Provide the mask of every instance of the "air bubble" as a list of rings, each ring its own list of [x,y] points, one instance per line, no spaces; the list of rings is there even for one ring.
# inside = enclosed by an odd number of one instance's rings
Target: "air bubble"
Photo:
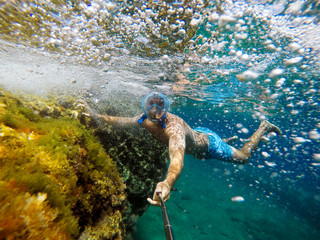
[[[181,29],[176,33],[183,36],[187,33],[186,32],[185,29]]]
[[[271,167],[275,167],[277,164],[273,162],[264,161],[267,166]]]
[[[308,133],[309,138],[313,140],[317,140],[320,139],[320,133],[315,130],[313,130]]]
[[[247,134],[249,133],[249,130],[246,128],[242,128],[241,131],[242,133]]]
[[[199,19],[193,18],[190,23],[190,25],[194,27],[198,27],[201,23],[201,19]]]
[[[230,199],[234,202],[243,202],[246,200],[241,196],[235,196]]]
[[[295,42],[294,42],[292,43],[291,43],[288,45],[290,50],[294,52],[297,51],[303,47],[299,44]]]
[[[270,96],[270,99],[277,99],[279,96],[279,94],[277,93],[273,94]]]
[[[245,81],[256,80],[259,76],[259,74],[250,70],[248,70],[244,72],[238,75],[237,74],[237,78],[241,81]]]
[[[270,72],[269,77],[271,78],[275,78],[279,77],[284,73],[284,69],[279,68],[275,68],[277,69],[274,69]]]
[[[314,153],[312,156],[314,160],[319,161],[320,163],[320,153]]]
[[[303,7],[304,3],[304,1],[297,1],[292,3],[291,3],[285,12],[288,14],[292,14],[295,15],[299,14],[299,13]]]
[[[223,27],[230,23],[232,23],[236,22],[236,18],[233,17],[228,15],[221,15],[218,22],[219,27]]]
[[[298,143],[298,144],[307,142],[308,140],[302,137],[296,137],[292,140],[296,143]]]
[[[273,44],[269,44],[268,46],[267,44],[267,49],[270,50],[271,50],[275,51],[276,50],[276,46]]]
[[[303,57],[294,57],[296,58],[292,58],[284,61],[284,65],[289,66],[294,65],[302,61],[303,59]]]
[[[236,126],[238,128],[242,128],[244,126],[240,123],[237,123]]]
[[[303,81],[299,79],[295,79],[293,82],[296,84],[303,84],[304,82]]]
[[[285,78],[281,78],[276,82],[275,86],[278,88],[281,88],[285,82],[287,80]]]

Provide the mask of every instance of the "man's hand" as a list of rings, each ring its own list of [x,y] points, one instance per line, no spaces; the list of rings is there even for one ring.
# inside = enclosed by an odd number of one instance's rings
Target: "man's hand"
[[[161,192],[161,195],[164,201],[166,201],[168,200],[170,196],[170,192],[171,188],[167,182],[165,180],[164,182],[160,182],[158,183],[154,192],[153,199],[149,198],[147,199],[150,204],[156,206],[160,206],[160,201],[158,195],[159,192]]]
[[[82,114],[87,116],[89,117],[93,117],[97,115],[98,115],[88,104],[88,103],[81,99],[80,98],[77,102],[77,106],[76,106],[81,112],[82,110]]]
[[[81,113],[81,116],[80,121],[85,125],[90,125],[95,126],[99,124],[99,121],[101,121],[101,118],[99,114],[89,106],[89,104],[85,102],[86,101],[80,99],[80,100],[77,101],[77,107]]]

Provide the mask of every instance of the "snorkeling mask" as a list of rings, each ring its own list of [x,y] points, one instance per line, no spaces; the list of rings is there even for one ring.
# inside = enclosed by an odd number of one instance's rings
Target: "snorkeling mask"
[[[168,110],[170,105],[168,99],[164,94],[153,92],[143,97],[142,102],[142,107],[144,114],[141,119],[140,118],[138,122],[141,124],[147,117],[150,121],[156,122],[160,122],[163,128],[165,128],[165,126],[164,122],[166,113]]]

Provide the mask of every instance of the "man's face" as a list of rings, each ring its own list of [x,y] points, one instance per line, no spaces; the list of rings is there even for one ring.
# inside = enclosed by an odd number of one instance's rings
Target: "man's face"
[[[149,107],[147,108],[147,112],[150,119],[152,120],[159,121],[165,112],[163,99],[161,98],[154,98],[149,101]]]

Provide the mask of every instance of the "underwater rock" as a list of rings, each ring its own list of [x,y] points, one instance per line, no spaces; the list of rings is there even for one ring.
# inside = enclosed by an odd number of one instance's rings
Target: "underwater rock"
[[[131,231],[136,221],[138,216],[142,215],[148,206],[147,197],[152,197],[156,184],[164,179],[167,168],[167,149],[161,145],[143,128],[132,131],[125,131],[106,125],[83,121],[87,128],[91,128],[103,146],[96,142],[96,138],[76,119],[82,116],[74,107],[75,99],[67,98],[56,100],[52,97],[45,100],[30,96],[19,96],[19,100],[3,90],[0,99],[0,162],[5,167],[0,170],[0,180],[7,184],[12,182],[11,187],[16,191],[27,193],[32,197],[38,194],[47,194],[43,206],[58,215],[53,220],[66,234],[66,240],[75,238],[86,239],[93,237],[97,239],[123,239],[127,232]]]
[[[127,205],[125,217],[125,223],[127,227],[127,231],[130,232],[136,221],[138,216],[142,215],[149,205],[146,198],[152,197],[156,184],[164,179],[167,171],[168,155],[167,147],[162,145],[154,139],[148,131],[143,128],[127,129],[115,128],[97,119],[83,117],[82,123],[94,130],[96,135],[105,148],[107,152],[117,164],[119,173],[123,178],[126,185]]]
[[[1,204],[0,213],[0,239],[12,239],[16,236],[20,236],[24,239],[62,239],[60,240],[70,239],[64,227],[65,221],[56,221],[60,211],[49,206],[47,200],[46,202],[47,195],[42,193],[32,195],[28,192],[24,193],[22,189],[14,187],[14,181],[8,182],[0,181],[0,200]]]
[[[84,239],[92,238],[97,239],[125,239],[125,227],[123,223],[123,216],[125,209],[126,197],[124,193],[125,186],[117,170],[116,165],[96,139],[76,118],[77,114],[72,110],[67,110],[71,102],[64,107],[60,103],[41,100],[27,101],[22,97],[18,99],[1,90],[0,101],[0,161],[1,165],[0,174],[0,239],[10,239],[20,236],[24,239]]]

